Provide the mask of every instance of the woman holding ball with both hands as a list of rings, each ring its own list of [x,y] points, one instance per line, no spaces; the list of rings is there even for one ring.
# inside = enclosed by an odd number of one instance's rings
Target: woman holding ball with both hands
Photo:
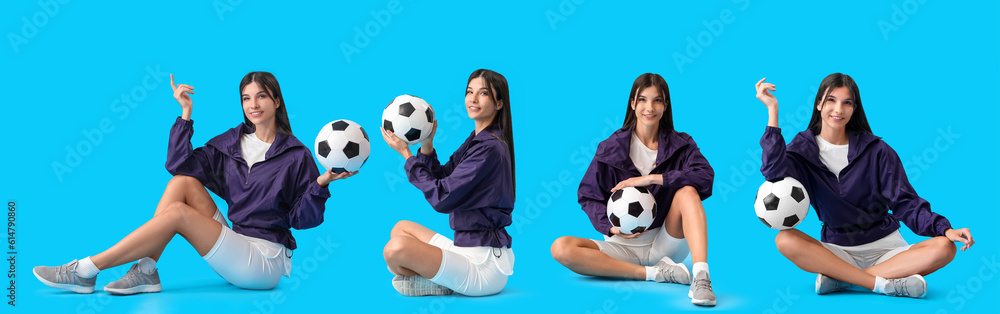
[[[821,241],[817,240],[796,229],[781,230],[775,239],[778,250],[801,269],[818,274],[815,289],[818,295],[847,289],[853,284],[886,295],[920,298],[926,294],[927,288],[923,277],[948,264],[956,254],[955,242],[961,242],[963,252],[975,243],[968,228],[954,229],[946,218],[932,211],[928,202],[917,195],[907,178],[902,163],[894,150],[880,138],[873,135],[864,112],[857,83],[849,76],[836,72],[823,79],[816,95],[812,117],[807,130],[798,133],[787,147],[778,127],[778,101],[772,93],[777,88],[761,79],[756,85],[756,96],[768,108],[768,123],[760,142],[763,149],[761,173],[769,180],[790,176],[801,182],[810,196],[810,202],[823,224]],[[914,233],[931,238],[909,246],[899,233],[899,222],[905,223]]]
[[[331,196],[327,185],[332,181],[349,177],[358,172],[348,172],[319,174],[311,152],[292,134],[282,95],[276,78],[269,72],[252,72],[245,75],[239,86],[244,122],[209,141],[204,147],[192,149],[193,122],[191,118],[193,86],[175,83],[171,74],[171,86],[182,111],[170,131],[166,168],[174,177],[168,183],[152,218],[112,247],[98,254],[57,267],[38,266],[34,268],[34,275],[46,285],[81,293],[93,293],[98,271],[135,261],[124,277],[105,286],[104,290],[112,294],[123,295],[161,291],[161,286],[156,263],[169,241],[178,234],[188,241],[213,269],[226,280],[237,287],[248,289],[270,289],[276,286],[282,275],[289,276],[292,251],[297,247],[290,228],[305,229],[322,224],[326,200]],[[207,192],[206,187],[228,203],[228,218],[234,223],[231,229]],[[173,274],[184,274],[182,269]]]
[[[659,74],[647,73],[639,76],[633,83],[627,105],[626,117],[622,127],[599,144],[593,160],[583,178],[578,191],[579,202],[596,230],[605,236],[603,241],[569,236],[559,237],[550,248],[554,259],[571,270],[582,275],[614,277],[691,285],[688,295],[694,304],[704,306],[716,306],[716,300],[709,277],[707,258],[707,222],[702,202],[712,194],[714,171],[691,137],[674,129],[669,89],[664,79]],[[659,209],[648,230],[634,234],[624,234],[612,225],[607,215],[607,202],[613,192],[624,188],[646,186],[656,201]],[[690,253],[693,262],[694,278],[682,262]]]
[[[440,164],[433,143],[437,122],[429,136],[423,140],[417,155],[412,154],[406,142],[392,133],[382,129],[383,137],[390,147],[406,159],[404,169],[410,182],[421,191],[434,210],[448,214],[451,228],[455,230],[455,242],[415,222],[401,221],[394,226],[384,250],[384,258],[390,271],[396,276],[392,280],[394,288],[403,295],[412,296],[458,294],[477,296],[496,294],[502,290],[513,271],[514,256],[511,247],[511,238],[504,228],[510,225],[515,193],[514,174],[514,151],[510,103],[507,81],[501,74],[490,70],[481,69],[473,72],[468,79],[465,100],[468,116],[475,121],[475,129],[444,165]]]

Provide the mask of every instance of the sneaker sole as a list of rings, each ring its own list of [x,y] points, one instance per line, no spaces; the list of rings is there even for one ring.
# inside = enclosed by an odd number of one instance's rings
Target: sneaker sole
[[[54,288],[67,290],[82,294],[90,294],[94,292],[94,287],[92,286],[89,287],[85,286],[70,284],[62,284],[54,283],[45,279],[38,274],[33,269],[33,273],[39,281],[48,286]]]
[[[454,293],[453,290],[443,287],[412,287],[418,284],[412,283],[413,279],[408,279],[392,282],[395,289],[404,296],[422,296],[445,295],[450,295]]]
[[[716,301],[714,300],[700,299],[693,299],[693,297],[691,303],[700,306],[706,306],[713,307],[716,305]]]
[[[161,291],[162,289],[160,284],[153,285],[142,285],[130,288],[124,289],[120,289],[104,287],[104,291],[105,291],[113,295],[130,295],[142,293],[156,293]]]

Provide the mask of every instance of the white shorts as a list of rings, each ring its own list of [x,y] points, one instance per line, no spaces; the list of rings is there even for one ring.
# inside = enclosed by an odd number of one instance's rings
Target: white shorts
[[[211,250],[203,257],[214,271],[227,281],[240,288],[249,289],[271,289],[276,286],[282,275],[289,277],[291,266],[291,251],[280,244],[261,239],[238,234],[228,227],[218,210],[214,218],[222,223],[223,227],[219,237]]]
[[[462,247],[454,246],[453,241],[439,234],[435,234],[428,243],[441,249],[443,254],[441,263],[437,274],[430,281],[453,290],[457,293],[469,296],[483,296],[499,293],[505,286],[509,276],[513,274],[514,255],[510,248],[476,247]]]
[[[606,241],[594,240],[601,252],[615,259],[644,266],[652,266],[659,262],[664,256],[668,257],[675,263],[680,263],[686,259],[690,252],[686,240],[674,238],[667,233],[664,227],[659,227],[635,238],[631,239],[625,239],[619,236],[609,237],[605,236]]]
[[[822,245],[841,259],[854,266],[860,269],[865,269],[886,261],[897,254],[911,248],[902,237],[898,230],[878,240],[865,244],[854,246],[842,246],[834,244],[822,242]]]

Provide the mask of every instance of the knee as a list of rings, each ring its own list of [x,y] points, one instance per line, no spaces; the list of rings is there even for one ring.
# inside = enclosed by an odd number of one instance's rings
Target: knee
[[[168,183],[168,187],[187,187],[195,185],[193,184],[201,185],[201,182],[197,179],[193,177],[184,175],[175,175]]]
[[[692,186],[688,185],[683,187],[679,189],[675,192],[675,198],[690,199],[694,199],[699,201],[701,200],[700,195],[697,190]]]
[[[402,237],[392,237],[385,246],[383,250],[383,254],[384,258],[387,262],[400,260],[404,258],[406,247],[406,238]]]
[[[405,230],[408,230],[410,226],[415,225],[415,223],[410,221],[404,220],[400,220],[402,221],[397,222],[391,230],[391,235],[393,236],[406,233]]]
[[[938,236],[928,240],[931,247],[934,251],[934,255],[938,257],[940,261],[944,264],[946,264],[952,261],[957,251],[955,244],[946,237],[942,236]]]
[[[554,259],[564,265],[571,263],[573,255],[573,250],[575,246],[574,242],[574,238],[568,236],[564,236],[559,238],[554,241],[551,247],[551,253]]]
[[[775,238],[775,243],[778,250],[783,254],[787,256],[791,253],[797,250],[801,245],[801,238],[796,234],[797,230],[793,229],[786,229],[779,232]]]
[[[691,206],[695,203],[700,204],[701,200],[700,195],[694,187],[690,186],[684,186],[675,192],[672,204],[671,209],[678,208],[683,216],[685,214],[689,215],[698,213],[703,214],[704,212],[702,206]]]

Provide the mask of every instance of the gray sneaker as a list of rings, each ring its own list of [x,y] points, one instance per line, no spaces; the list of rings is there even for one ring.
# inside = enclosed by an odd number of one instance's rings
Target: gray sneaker
[[[889,283],[885,289],[885,294],[891,296],[903,296],[917,298],[921,298],[926,295],[927,290],[926,286],[926,282],[921,275],[916,274],[907,277],[892,279],[888,279]]]
[[[675,263],[668,257],[664,257],[653,267],[659,270],[655,275],[654,280],[657,282],[664,282],[684,284],[687,285],[691,283],[691,276],[685,264]]]
[[[841,291],[848,289],[851,285],[851,284],[832,278],[822,274],[818,274],[816,281],[815,290],[816,294],[822,295],[834,292]]]
[[[79,260],[74,260],[69,263],[64,265],[54,267],[42,266],[37,266],[33,268],[34,275],[43,283],[53,288],[64,289],[79,293],[88,294],[93,293],[96,280],[96,276],[89,278],[85,278],[76,274],[76,268]]]
[[[400,293],[406,296],[417,296],[440,295],[449,295],[453,293],[453,290],[443,286],[436,284],[425,278],[420,276],[405,276],[397,275],[392,280],[394,288]]]
[[[105,286],[104,290],[109,293],[115,295],[128,295],[140,293],[153,293],[161,291],[161,287],[157,269],[154,269],[153,274],[144,274],[139,268],[138,263],[135,263],[121,279],[110,283]]]
[[[711,286],[711,281],[707,273],[703,271],[696,275],[691,285],[688,295],[692,300],[691,302],[696,305],[703,306],[716,306],[716,298]]]

